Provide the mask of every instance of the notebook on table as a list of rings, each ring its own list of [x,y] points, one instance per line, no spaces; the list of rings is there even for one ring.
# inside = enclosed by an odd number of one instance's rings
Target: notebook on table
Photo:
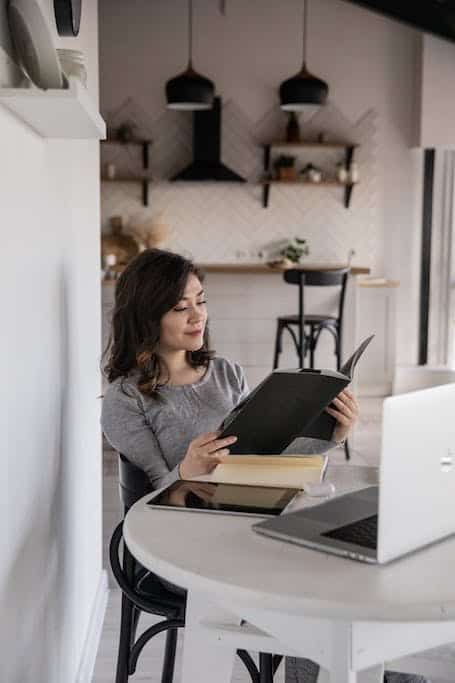
[[[323,481],[328,459],[326,455],[306,455],[302,454],[289,456],[282,455],[276,456],[250,455],[229,455],[222,458],[223,462],[216,467],[211,473],[192,478],[196,481],[206,481],[215,483],[246,484],[252,486],[283,487],[296,488],[303,491],[306,484]]]

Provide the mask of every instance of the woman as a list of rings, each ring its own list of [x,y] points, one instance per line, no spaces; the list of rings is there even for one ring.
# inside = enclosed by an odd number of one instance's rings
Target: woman
[[[109,385],[103,402],[102,423],[105,435],[114,448],[146,472],[154,488],[166,486],[177,480],[208,473],[216,466],[236,437],[219,439],[217,429],[225,417],[249,392],[243,369],[237,364],[215,356],[209,349],[207,321],[207,308],[201,275],[194,264],[179,255],[151,248],[143,252],[128,265],[117,284],[111,337],[106,368]],[[354,394],[345,389],[334,401],[334,407],[326,409],[337,420],[332,442],[322,442],[309,439],[296,439],[285,452],[308,453],[323,452],[343,441],[357,418],[358,408]],[[313,682],[317,679],[318,667],[309,660],[288,658],[286,680]],[[389,683],[417,682],[422,679],[396,676]]]
[[[103,402],[102,423],[104,432],[110,443],[130,461],[146,472],[154,488],[166,486],[179,478],[185,479],[210,472],[227,453],[236,436],[219,440],[217,430],[223,419],[249,393],[244,373],[238,364],[216,357],[209,349],[207,321],[207,308],[201,275],[192,263],[179,255],[155,249],[143,252],[126,267],[117,284],[111,341],[106,369],[109,385]],[[326,410],[337,419],[332,443],[298,438],[286,452],[314,453],[326,451],[345,439],[358,414],[357,402],[350,390],[344,390],[334,401],[334,407]]]

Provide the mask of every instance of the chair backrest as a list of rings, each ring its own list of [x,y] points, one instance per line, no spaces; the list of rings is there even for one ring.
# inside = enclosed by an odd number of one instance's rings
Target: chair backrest
[[[290,284],[313,286],[333,286],[342,285],[346,278],[349,272],[349,268],[345,268],[332,270],[324,270],[296,269],[292,268],[284,271],[283,275],[286,282]]]
[[[123,454],[119,454],[119,458],[118,462],[119,468],[119,490],[122,503],[127,510],[140,498],[153,490],[151,483],[145,472],[130,462]]]
[[[283,276],[286,283],[299,286],[299,316],[304,315],[303,306],[303,290],[305,286],[341,286],[338,310],[338,319],[341,325],[343,313],[347,278],[350,270],[349,268],[342,268],[330,270],[316,270],[301,268],[291,268],[284,271]]]

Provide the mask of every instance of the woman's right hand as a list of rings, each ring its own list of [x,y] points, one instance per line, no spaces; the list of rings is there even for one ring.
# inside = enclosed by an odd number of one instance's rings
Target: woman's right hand
[[[180,478],[185,479],[209,473],[221,462],[221,457],[229,454],[229,450],[228,446],[237,441],[237,436],[231,436],[218,440],[219,432],[211,432],[202,434],[195,438],[190,444],[184,458],[179,466]]]

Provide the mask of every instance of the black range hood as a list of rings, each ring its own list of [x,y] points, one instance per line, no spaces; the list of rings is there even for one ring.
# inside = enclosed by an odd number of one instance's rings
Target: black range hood
[[[193,162],[170,180],[174,181],[210,181],[247,182],[240,175],[223,164],[221,160],[221,98],[215,97],[212,109],[193,111]]]
[[[428,32],[455,42],[455,4],[453,0],[417,0],[413,2],[409,0],[348,0],[352,3],[374,11],[410,25],[423,31]]]

